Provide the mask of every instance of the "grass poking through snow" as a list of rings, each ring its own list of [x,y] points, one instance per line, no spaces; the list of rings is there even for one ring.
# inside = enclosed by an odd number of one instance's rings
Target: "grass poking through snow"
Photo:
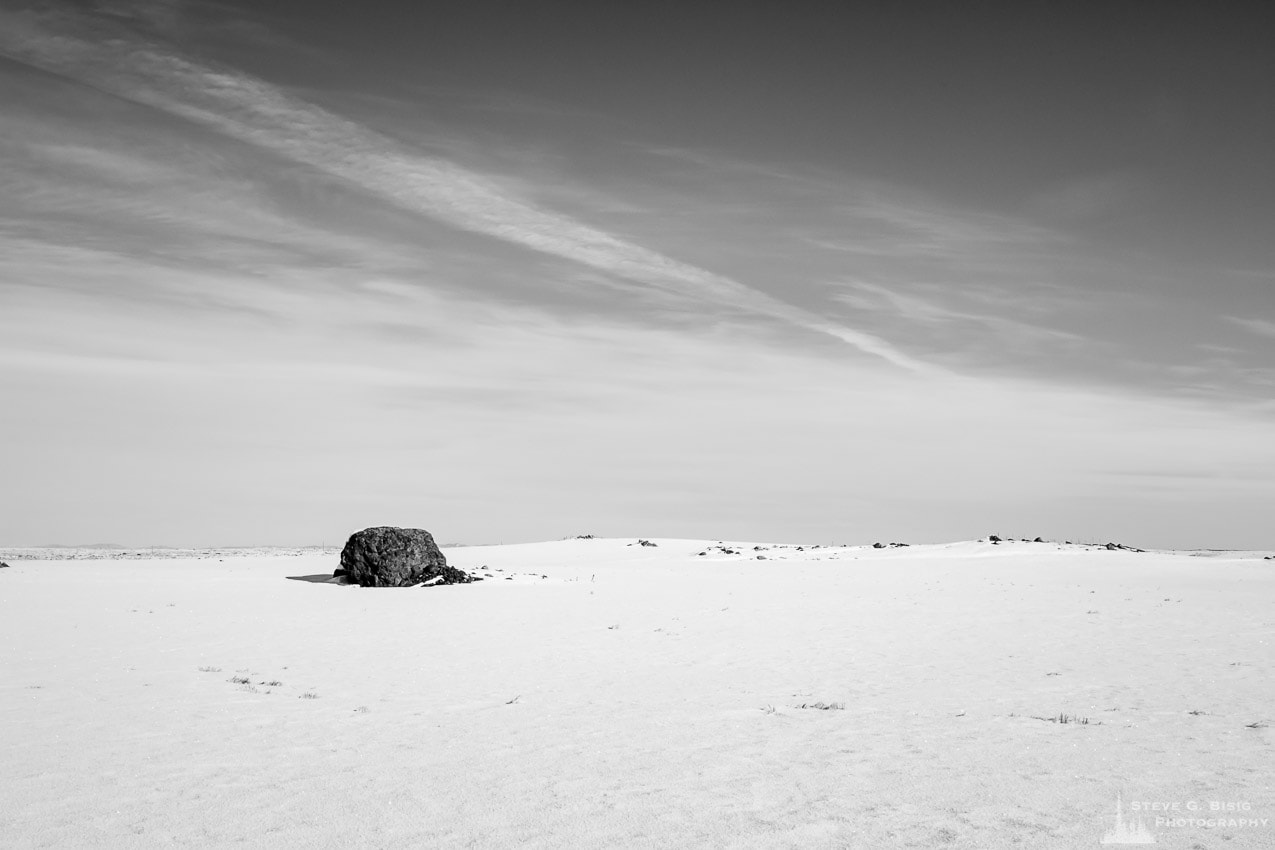
[[[1065,713],[1061,713],[1055,716],[1032,716],[1033,719],[1064,725],[1072,724],[1079,725],[1101,725],[1101,721],[1095,722],[1091,721],[1089,717],[1083,717],[1076,715],[1070,715]]]

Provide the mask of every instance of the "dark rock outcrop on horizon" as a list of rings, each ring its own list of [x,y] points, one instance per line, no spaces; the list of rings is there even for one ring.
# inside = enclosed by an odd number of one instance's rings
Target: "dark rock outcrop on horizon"
[[[1144,552],[1145,550],[1123,544],[1110,542],[1105,545],[1105,549],[1111,551],[1121,550],[1135,552]]]
[[[406,587],[421,584],[460,584],[481,580],[447,564],[444,556],[430,533],[422,529],[389,527],[371,527],[355,533],[347,541],[340,555],[340,567],[334,574],[344,577],[347,582],[365,587]]]

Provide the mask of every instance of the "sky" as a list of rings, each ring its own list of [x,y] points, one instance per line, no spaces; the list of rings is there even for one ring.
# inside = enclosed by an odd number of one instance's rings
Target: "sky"
[[[1275,52],[1268,49],[1275,13],[1247,3],[638,3],[375,2],[368,4],[226,0],[0,1],[0,545],[332,545],[369,524],[426,527],[442,542],[516,542],[581,534],[839,543],[948,541],[995,534],[1180,548],[1275,548]]]

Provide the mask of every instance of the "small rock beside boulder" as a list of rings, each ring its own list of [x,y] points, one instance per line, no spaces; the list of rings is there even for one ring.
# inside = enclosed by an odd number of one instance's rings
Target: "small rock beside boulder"
[[[481,580],[447,564],[444,556],[430,533],[422,529],[389,527],[371,527],[351,535],[341,552],[340,567],[333,575],[344,577],[347,583],[368,587],[406,587],[421,584],[461,584]]]
[[[1144,550],[1123,544],[1110,542],[1105,545],[1105,549],[1109,551],[1115,551],[1120,550],[1134,552],[1144,552]]]

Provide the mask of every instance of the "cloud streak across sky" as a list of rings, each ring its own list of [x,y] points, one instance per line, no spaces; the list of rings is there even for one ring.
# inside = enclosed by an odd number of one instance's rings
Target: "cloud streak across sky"
[[[587,265],[680,296],[754,312],[836,337],[865,352],[912,371],[925,372],[933,369],[872,335],[835,324],[723,276],[668,257],[575,220],[509,196],[486,179],[451,162],[406,151],[394,141],[246,75],[204,66],[141,42],[91,43],[72,36],[48,33],[36,20],[9,17],[0,40],[0,51],[11,58],[164,111],[350,181],[405,208],[454,226]]]

